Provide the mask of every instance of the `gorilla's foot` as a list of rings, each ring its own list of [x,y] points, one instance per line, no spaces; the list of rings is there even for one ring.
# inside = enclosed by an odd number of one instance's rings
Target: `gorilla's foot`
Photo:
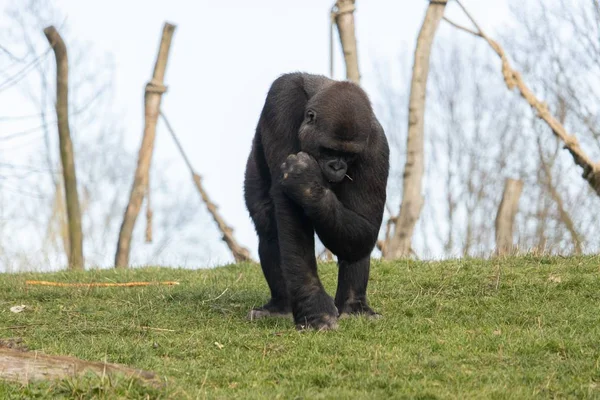
[[[287,318],[292,316],[291,311],[291,307],[287,305],[283,302],[277,302],[272,299],[270,301],[261,307],[254,308],[248,312],[247,318],[252,321],[266,317],[280,317]]]
[[[337,317],[329,314],[323,314],[315,316],[304,317],[304,321],[300,322],[296,322],[296,330],[306,330],[313,329],[319,331],[334,330],[338,328]]]
[[[382,318],[382,315],[376,312],[367,305],[366,302],[362,302],[358,301],[358,302],[347,303],[337,308],[340,314],[340,318],[346,318],[352,316],[362,316],[366,317],[370,319],[377,319]]]
[[[332,299],[323,289],[308,297],[303,301],[298,304],[295,310],[294,317],[296,329],[301,330],[314,329],[318,331],[331,330],[335,330],[338,326],[337,321],[338,315],[338,311]]]
[[[261,307],[262,308],[256,308],[249,311],[247,318],[252,321],[267,317],[292,318],[292,315],[290,311],[286,312],[278,311],[270,311]]]

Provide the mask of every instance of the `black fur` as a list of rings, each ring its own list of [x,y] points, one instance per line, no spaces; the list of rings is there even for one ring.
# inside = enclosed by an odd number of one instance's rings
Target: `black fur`
[[[339,314],[376,314],[367,304],[366,295],[371,253],[376,242],[383,215],[389,166],[389,148],[382,128],[375,116],[367,95],[360,87],[350,82],[337,82],[322,76],[291,72],[276,79],[269,90],[257,127],[246,169],[245,182],[245,201],[259,237],[259,253],[262,269],[271,292],[271,300],[262,307],[251,311],[250,317],[293,313],[294,320],[298,328],[309,327],[319,329],[336,328]],[[335,301],[325,292],[318,276],[314,245],[315,231],[325,246],[338,256],[339,264],[338,286]]]

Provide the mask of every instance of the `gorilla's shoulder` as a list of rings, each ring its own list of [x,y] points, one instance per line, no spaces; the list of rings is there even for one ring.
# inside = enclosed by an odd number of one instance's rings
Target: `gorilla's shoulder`
[[[275,83],[281,81],[285,81],[312,80],[325,80],[330,81],[331,79],[324,75],[298,71],[291,72],[285,73],[279,76],[274,82]]]
[[[273,81],[270,90],[271,93],[275,93],[284,91],[297,90],[299,89],[305,91],[309,98],[320,89],[329,83],[333,82],[333,80],[323,75],[314,74],[310,73],[297,71],[298,72],[290,72],[281,75]]]

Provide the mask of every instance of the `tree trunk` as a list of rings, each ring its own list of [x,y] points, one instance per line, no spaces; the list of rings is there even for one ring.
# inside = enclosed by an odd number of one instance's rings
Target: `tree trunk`
[[[512,252],[514,248],[513,243],[513,228],[514,222],[518,209],[518,204],[521,194],[523,186],[523,181],[508,178],[506,181],[503,195],[495,221],[497,255],[504,255]]]
[[[81,222],[81,213],[78,195],[73,145],[71,140],[68,116],[68,61],[66,45],[55,27],[51,26],[44,29],[44,33],[55,54],[57,69],[57,90],[56,109],[60,152],[64,182],[69,234],[68,268],[74,270],[84,270],[83,245],[83,238]]]
[[[424,170],[424,120],[427,78],[428,78],[430,54],[436,31],[443,16],[447,2],[446,0],[430,1],[417,41],[415,53],[409,103],[407,146],[407,155],[403,179],[403,193],[401,206],[394,233],[385,249],[384,258],[389,259],[395,259],[409,256],[412,250],[412,236],[424,202],[422,192],[422,181]]]
[[[154,145],[156,130],[156,126],[159,114],[162,95],[166,90],[164,83],[164,78],[171,42],[175,26],[165,22],[161,41],[152,79],[145,87],[145,124],[141,147],[138,156],[138,161],[128,205],[126,209],[120,231],[115,258],[115,268],[128,268],[129,262],[130,248],[134,226],[139,213],[149,180],[149,172]]]
[[[355,33],[354,18],[353,13],[355,9],[355,0],[337,0],[335,6],[334,12],[336,25],[337,25],[345,60],[346,70],[346,78],[354,83],[359,84],[360,82],[360,75],[358,66],[357,45]]]

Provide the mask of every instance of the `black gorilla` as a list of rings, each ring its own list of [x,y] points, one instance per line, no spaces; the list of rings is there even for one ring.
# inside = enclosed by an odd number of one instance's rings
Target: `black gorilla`
[[[276,79],[269,90],[257,127],[245,173],[245,201],[259,237],[259,253],[262,269],[271,292],[271,300],[263,306],[250,311],[250,319],[271,315],[284,315],[292,312],[297,328],[331,329],[336,327],[338,314],[357,314],[378,315],[367,304],[366,293],[370,264],[370,255],[376,242],[383,215],[389,166],[389,147],[382,128],[374,114],[368,97],[360,87],[350,82],[334,81],[323,76],[292,72]],[[315,231],[325,246],[338,256],[339,264],[338,286],[335,301],[326,293],[318,277],[314,246]]]

